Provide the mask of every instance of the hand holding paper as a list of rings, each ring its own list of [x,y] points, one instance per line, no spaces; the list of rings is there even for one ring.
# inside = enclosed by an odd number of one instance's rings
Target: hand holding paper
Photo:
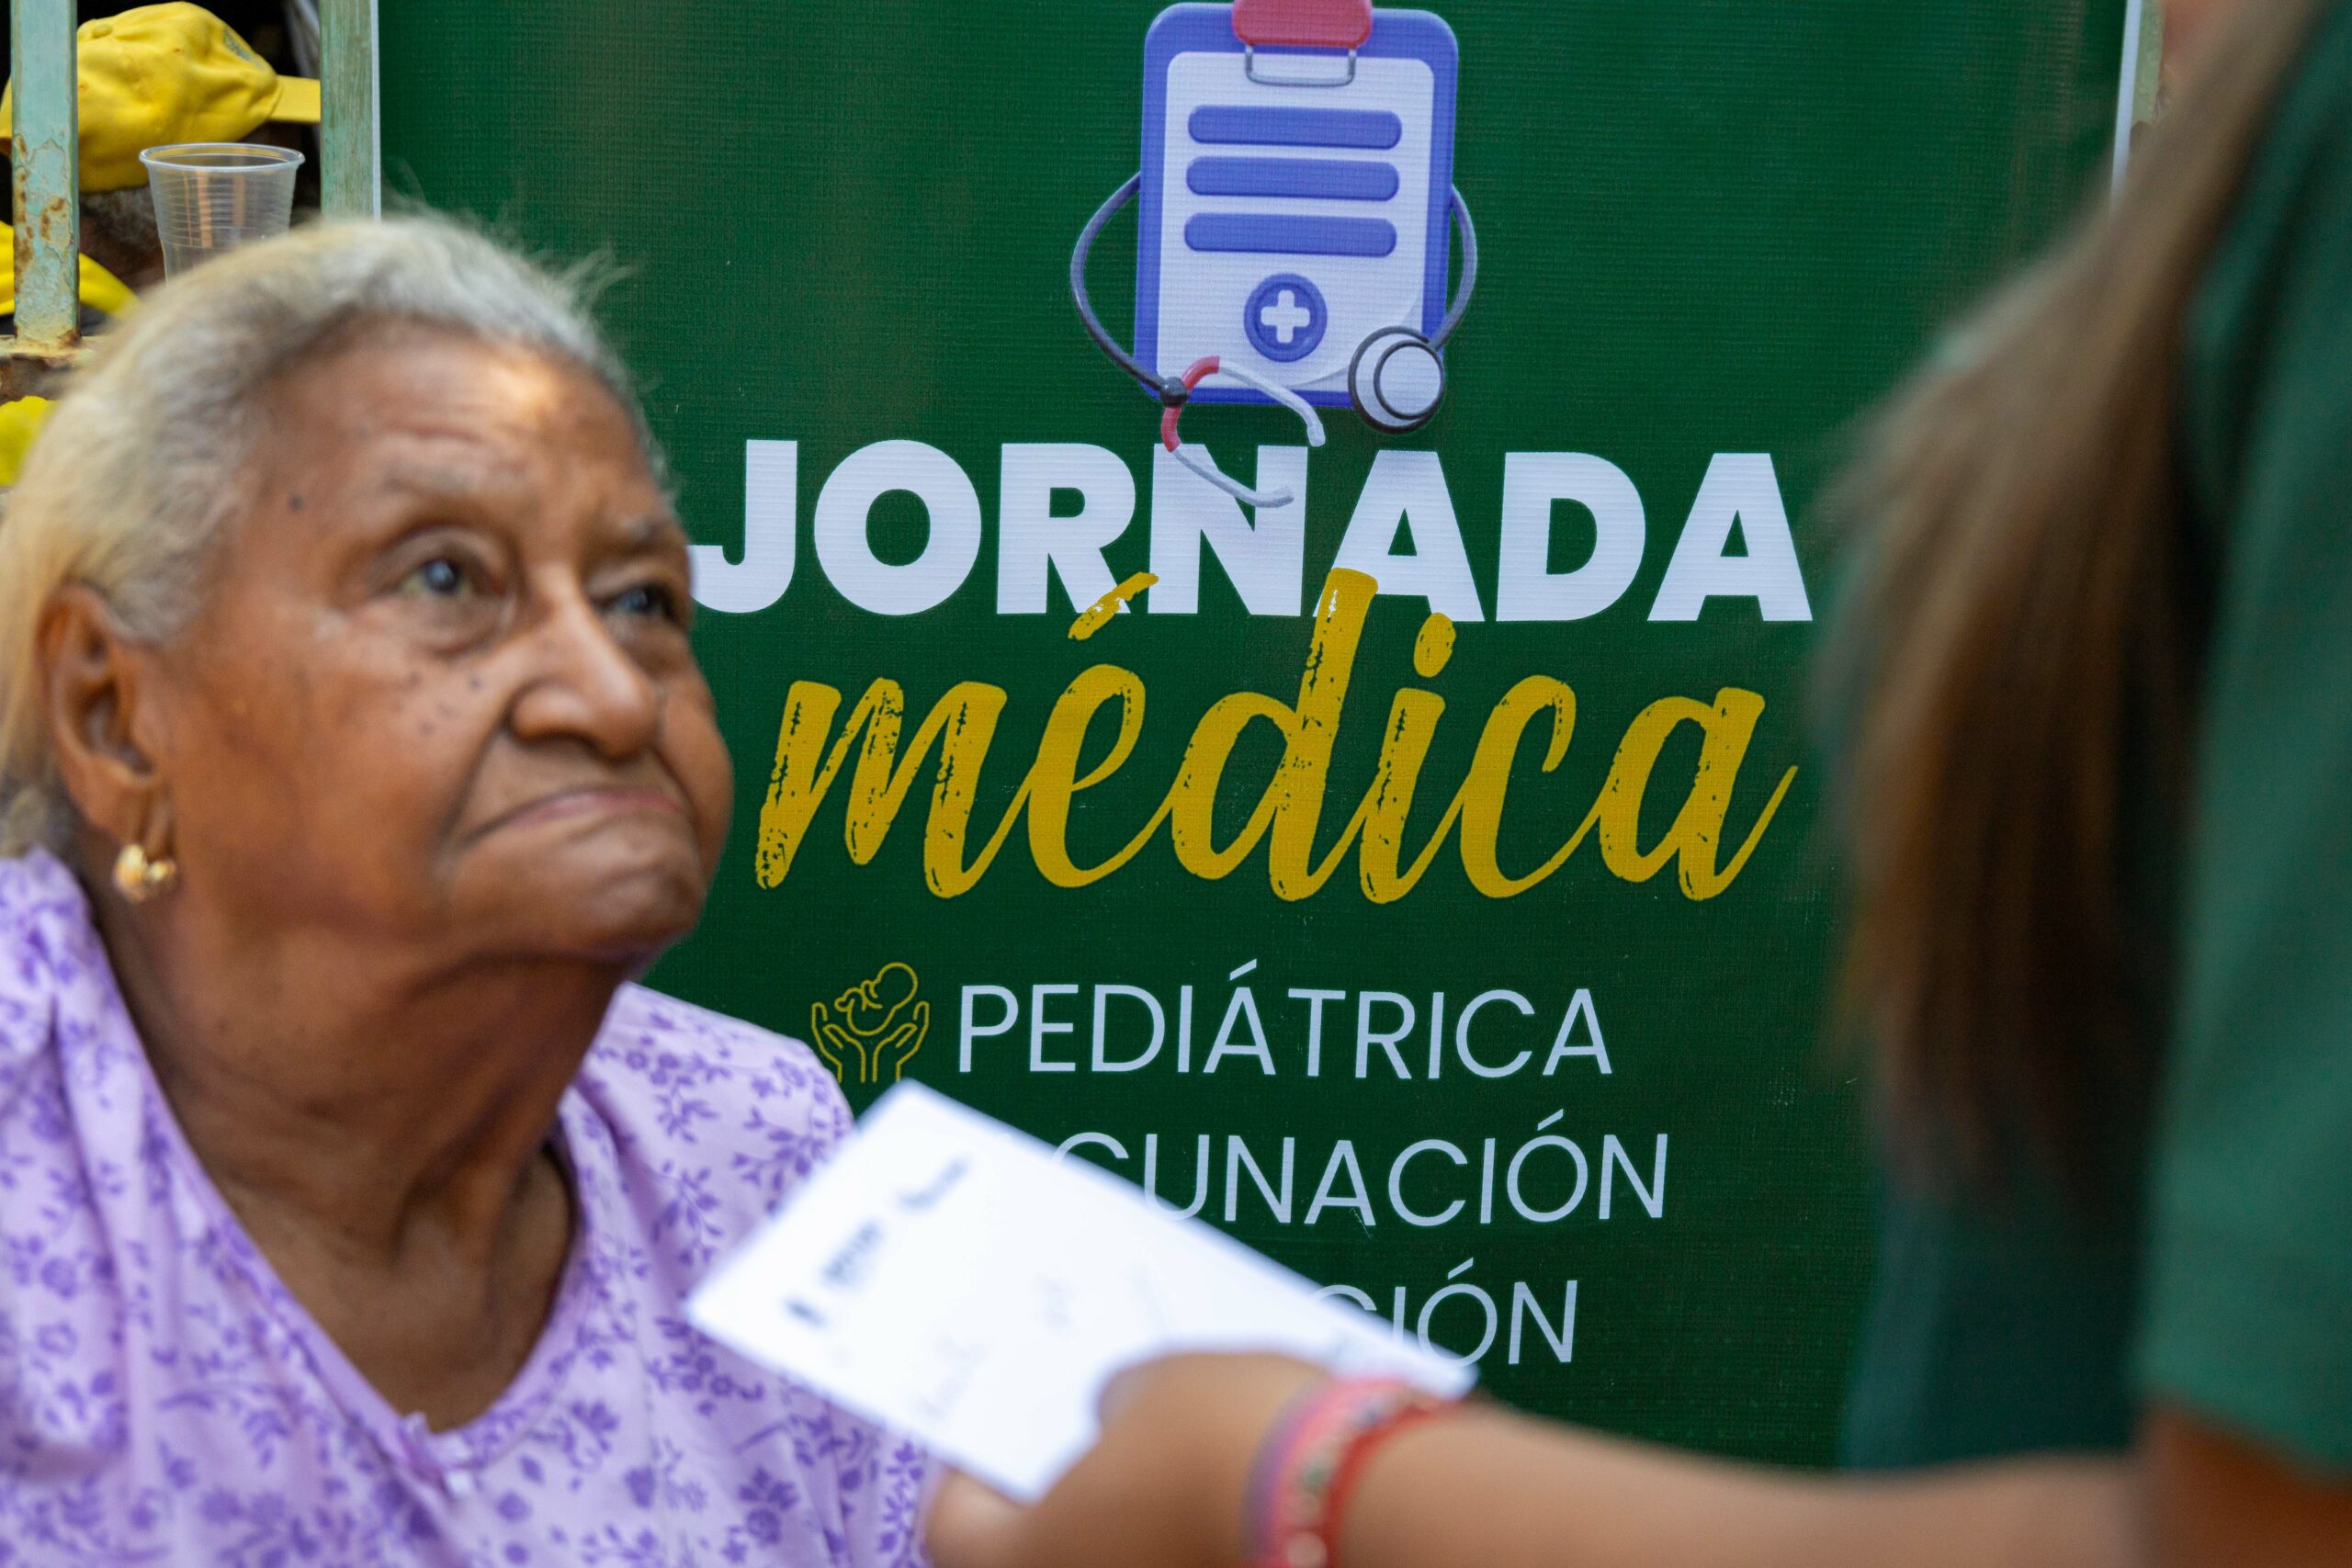
[[[1348,1373],[1397,1375],[1440,1394],[1460,1394],[1473,1381],[1468,1369],[1393,1337],[1388,1325],[1350,1305],[1317,1296],[1314,1286],[1204,1224],[1166,1213],[1135,1188],[911,1083],[886,1094],[837,1158],[745,1247],[723,1263],[687,1304],[695,1325],[756,1360],[803,1382],[843,1406],[903,1432],[1019,1501],[1035,1501],[1095,1439],[1097,1396],[1118,1370],[1167,1354],[1204,1350],[1283,1352]]]

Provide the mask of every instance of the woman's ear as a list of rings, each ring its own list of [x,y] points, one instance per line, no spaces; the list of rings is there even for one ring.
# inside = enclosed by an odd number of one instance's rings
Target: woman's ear
[[[153,843],[167,809],[159,770],[136,739],[152,722],[141,723],[141,698],[148,695],[146,651],[119,630],[109,606],[94,592],[77,583],[59,591],[43,611],[36,641],[42,667],[51,753],[63,790],[84,820],[119,842]]]

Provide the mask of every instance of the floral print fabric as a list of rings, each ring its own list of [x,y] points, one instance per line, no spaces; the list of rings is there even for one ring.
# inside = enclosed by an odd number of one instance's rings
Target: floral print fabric
[[[576,1190],[574,1243],[549,1320],[523,1371],[492,1408],[465,1427],[435,1434],[379,1396],[279,1282],[192,1156],[156,1084],[74,878],[51,856],[0,862],[0,1565],[198,1563],[248,1568],[326,1564],[524,1568],[527,1565],[775,1564],[811,1568],[920,1564],[918,1517],[930,1471],[922,1453],[713,1344],[684,1323],[680,1303],[715,1258],[759,1223],[849,1129],[849,1113],[832,1080],[802,1045],[633,987],[620,994],[559,1112],[559,1143]]]

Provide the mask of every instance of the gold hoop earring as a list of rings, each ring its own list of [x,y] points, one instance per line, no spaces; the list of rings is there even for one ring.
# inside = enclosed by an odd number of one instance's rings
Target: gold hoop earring
[[[176,862],[169,856],[150,857],[141,844],[130,843],[123,847],[113,866],[112,878],[119,892],[131,904],[141,904],[173,886],[178,875]]]

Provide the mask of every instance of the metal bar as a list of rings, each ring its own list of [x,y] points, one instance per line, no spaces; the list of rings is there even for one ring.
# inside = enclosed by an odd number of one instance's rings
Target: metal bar
[[[328,217],[375,219],[381,211],[378,0],[322,0],[320,10],[322,39],[322,207]]]
[[[2160,112],[2163,55],[2166,38],[2165,0],[2145,0],[2139,39],[2139,58],[2134,112],[2137,122],[2151,123]]]
[[[10,39],[14,82],[12,141],[16,336],[10,351],[15,356],[59,361],[70,358],[78,342],[78,287],[79,252],[75,10],[74,0],[10,0]]]
[[[2128,0],[2123,29],[2121,70],[2119,85],[2110,190],[2120,194],[2129,167],[2135,128],[2154,118],[2156,110],[2165,30],[2164,0]]]

